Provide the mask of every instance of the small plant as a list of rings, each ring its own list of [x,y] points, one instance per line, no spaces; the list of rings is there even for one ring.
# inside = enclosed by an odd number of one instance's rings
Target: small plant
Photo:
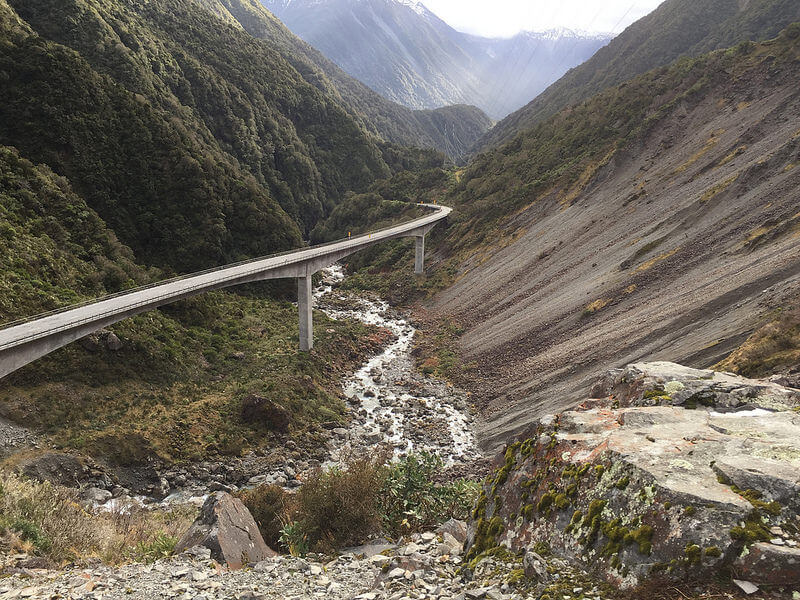
[[[166,558],[172,555],[178,538],[160,531],[150,542],[142,542],[136,545],[132,552],[134,560],[150,563],[162,558]]]
[[[296,521],[292,521],[284,524],[280,531],[279,542],[289,551],[290,555],[298,557],[305,557],[309,550],[308,536],[303,530],[302,525]]]
[[[296,500],[293,494],[289,494],[282,487],[275,485],[264,485],[251,489],[242,491],[237,494],[249,511],[258,525],[259,529],[266,544],[272,548],[277,547],[282,540],[280,538],[286,523],[293,521],[294,516],[297,511]]]
[[[443,465],[441,459],[436,455],[425,452],[407,456],[390,466],[380,498],[384,529],[395,537],[431,527],[450,518],[464,519],[468,516],[479,494],[479,485],[475,482],[461,480],[447,484],[435,484],[436,477]]]

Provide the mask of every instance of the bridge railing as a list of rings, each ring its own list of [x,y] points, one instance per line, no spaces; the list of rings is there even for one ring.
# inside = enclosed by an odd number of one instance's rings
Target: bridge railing
[[[419,217],[414,219],[380,229],[374,232],[357,236],[353,238],[347,237],[320,244],[287,250],[255,258],[248,259],[174,277],[131,288],[55,309],[6,323],[0,325],[0,331],[21,325],[44,318],[56,315],[105,301],[114,299],[170,284],[232,268],[243,266],[296,253],[300,251],[321,249],[348,241],[354,241],[366,236],[379,236],[396,228],[411,224],[427,218]],[[151,297],[141,302],[132,304],[127,308],[131,309],[145,304],[149,304],[171,296],[173,294],[166,294],[162,296]],[[96,320],[98,316],[106,316],[102,314],[71,322],[68,326],[54,327],[50,332],[63,328],[67,328],[87,321]],[[263,269],[259,268],[235,274],[231,279],[237,279],[258,272]],[[15,344],[28,338],[40,337],[41,332],[13,340]],[[431,209],[439,212],[443,207],[421,204],[413,205]],[[190,292],[207,286],[207,283],[183,289],[183,291]],[[274,265],[278,267],[288,265],[294,261],[287,261]],[[116,311],[109,311],[108,315],[114,314]],[[9,344],[0,344],[1,348]]]

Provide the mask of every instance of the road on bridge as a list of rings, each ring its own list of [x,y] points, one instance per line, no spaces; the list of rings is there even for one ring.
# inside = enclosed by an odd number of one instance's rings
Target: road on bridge
[[[134,315],[154,309],[162,305],[209,291],[262,280],[291,277],[298,279],[298,291],[300,350],[310,350],[313,346],[311,276],[316,272],[333,264],[344,257],[376,243],[397,238],[416,237],[415,273],[421,273],[424,266],[424,237],[430,229],[450,214],[451,208],[432,204],[420,204],[433,212],[426,216],[395,226],[334,242],[224,266],[135,289],[9,324],[0,330],[0,378],[42,356],[97,330]]]

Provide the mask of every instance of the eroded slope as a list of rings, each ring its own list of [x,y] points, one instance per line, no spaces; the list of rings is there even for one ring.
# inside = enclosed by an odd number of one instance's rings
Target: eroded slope
[[[558,116],[565,126],[557,130],[570,145],[546,172],[533,158],[552,130],[536,129],[477,163],[465,175],[460,194],[469,216],[458,225],[464,236],[473,235],[483,213],[504,202],[514,216],[483,242],[509,244],[486,260],[475,254],[454,286],[438,296],[434,309],[466,328],[458,343],[469,367],[466,376],[487,416],[483,434],[485,444],[491,448],[523,428],[539,414],[563,408],[585,392],[590,377],[604,368],[641,360],[670,360],[701,367],[715,363],[740,344],[766,310],[782,304],[800,288],[800,197],[797,191],[800,180],[800,94],[797,89],[798,31],[792,28],[780,40],[745,50],[718,53],[690,66],[684,65],[625,84],[596,100],[595,108],[606,103],[607,113],[586,113],[601,125],[574,137],[568,111]],[[629,86],[650,86],[656,96],[631,98]],[[622,124],[630,111],[645,118],[643,128]],[[676,78],[660,90],[664,77]]]

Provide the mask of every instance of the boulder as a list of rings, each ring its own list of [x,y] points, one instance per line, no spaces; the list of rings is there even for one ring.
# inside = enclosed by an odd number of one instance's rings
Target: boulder
[[[90,504],[103,504],[112,498],[112,493],[106,490],[95,487],[89,487],[81,492],[81,499]]]
[[[197,519],[178,542],[175,549],[176,553],[198,546],[209,548],[214,559],[221,563],[227,564],[230,568],[237,569],[250,563],[255,563],[278,555],[266,545],[252,516],[240,500],[224,492],[218,492],[209,496],[205,502]]]
[[[116,334],[108,330],[103,329],[88,335],[80,339],[79,344],[86,350],[95,353],[105,348],[106,349],[115,352],[121,350],[123,346],[122,342]]]
[[[437,534],[444,536],[445,532],[450,535],[462,545],[467,539],[467,524],[463,521],[454,519],[450,519],[439,527],[436,531]]]
[[[55,452],[46,452],[39,455],[25,459],[18,464],[17,470],[27,477],[40,481],[46,481],[58,485],[75,487],[87,479],[88,469],[82,460],[72,455]]]
[[[105,347],[109,350],[114,352],[118,351],[122,349],[123,345],[121,341],[117,335],[112,332],[107,332],[104,339]]]
[[[787,585],[792,586],[800,584],[800,549],[774,545],[770,543],[760,542],[753,545],[734,562],[734,569],[738,577],[760,584],[772,586]]]
[[[489,555],[499,545],[518,553],[542,542],[551,548],[555,554],[626,589],[652,578],[676,579],[710,576],[726,568],[755,583],[785,582],[787,574],[798,573],[800,465],[800,415],[795,409],[795,391],[726,374],[690,369],[669,363],[639,364],[609,373],[593,390],[604,398],[587,400],[577,409],[543,417],[496,460],[494,474],[483,488],[467,545],[466,561]],[[536,575],[534,556],[527,570]]]
[[[266,398],[254,395],[249,395],[242,399],[241,412],[242,421],[249,424],[261,426],[273,431],[287,433],[291,418],[291,413],[286,409]]]
[[[744,408],[762,408],[770,410],[783,410],[800,406],[800,390],[786,387],[769,380],[755,380],[712,370],[696,369],[669,362],[634,363],[624,368],[609,371],[591,388],[590,397],[597,399],[609,399],[612,404],[619,407],[636,406],[656,406],[679,405],[687,408],[708,407],[723,411]]]

